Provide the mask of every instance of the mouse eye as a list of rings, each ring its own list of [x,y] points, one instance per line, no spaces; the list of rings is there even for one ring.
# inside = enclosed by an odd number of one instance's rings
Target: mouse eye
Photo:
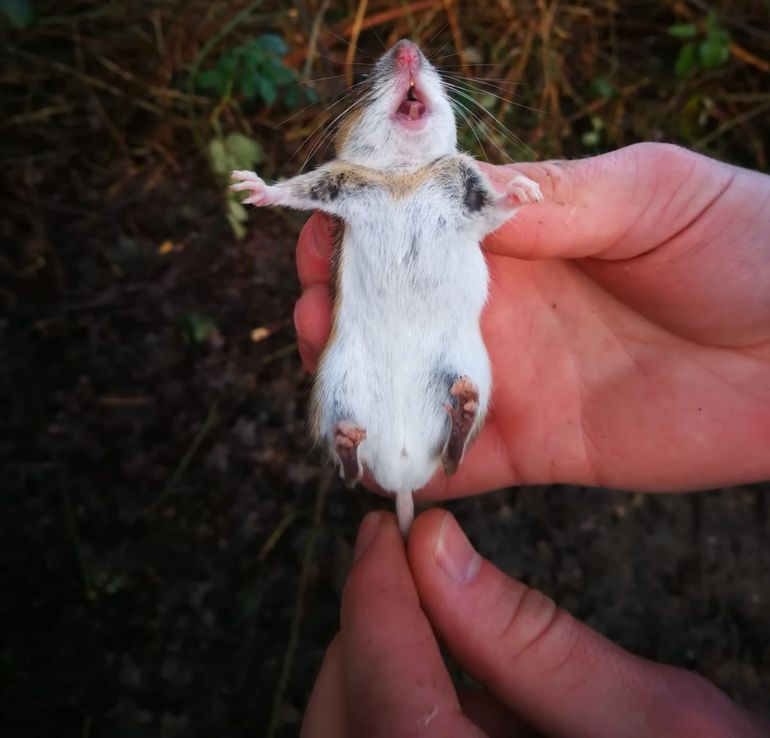
[[[359,73],[354,76],[354,86],[356,86],[364,82],[368,79],[369,75],[366,73]]]

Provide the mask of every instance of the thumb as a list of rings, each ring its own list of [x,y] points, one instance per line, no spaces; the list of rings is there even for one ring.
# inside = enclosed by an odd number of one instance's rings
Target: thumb
[[[574,258],[593,257],[612,260],[631,258],[651,250],[664,243],[698,219],[718,197],[734,175],[735,168],[673,145],[652,143],[641,143],[584,160],[529,163],[500,166],[483,165],[484,171],[495,186],[503,189],[514,171],[528,176],[540,185],[544,198],[542,203],[522,207],[514,217],[485,239],[485,248],[492,253],[521,258]]]
[[[649,662],[626,652],[576,620],[543,595],[510,578],[477,555],[451,514],[433,509],[417,518],[409,538],[409,559],[423,609],[440,637],[462,667],[516,714],[547,735],[604,738],[691,736],[766,736],[755,719],[745,713],[704,679],[680,669]]]

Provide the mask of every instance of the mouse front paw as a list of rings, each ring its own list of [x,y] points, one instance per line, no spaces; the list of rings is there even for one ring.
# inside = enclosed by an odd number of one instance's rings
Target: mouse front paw
[[[244,170],[236,170],[231,173],[231,179],[235,182],[230,186],[230,190],[238,192],[246,192],[248,196],[242,202],[245,204],[252,204],[258,206],[269,204],[268,187],[265,183],[255,172]]]
[[[506,189],[506,198],[512,206],[517,207],[528,204],[539,202],[543,200],[543,195],[537,182],[523,175],[517,175],[508,182]]]

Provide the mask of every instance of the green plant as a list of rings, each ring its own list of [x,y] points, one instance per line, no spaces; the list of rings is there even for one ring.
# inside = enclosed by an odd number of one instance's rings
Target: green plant
[[[671,25],[668,29],[669,35],[685,42],[680,49],[675,64],[675,70],[678,76],[685,76],[699,69],[709,70],[723,65],[729,60],[731,39],[727,30],[721,25],[715,11],[711,10],[705,20],[700,26],[692,23]]]
[[[288,52],[288,48],[282,38],[274,34],[264,34],[222,53],[213,68],[198,72],[195,78],[195,85],[200,91],[212,92],[222,97],[229,97],[234,93],[249,102],[260,101],[266,105],[273,105],[281,98],[287,106],[294,107],[300,104],[304,97],[309,103],[317,100],[317,93],[311,88],[300,84],[294,71],[283,64],[283,58]]]
[[[301,84],[293,70],[284,64],[283,59],[289,50],[282,38],[274,34],[264,34],[256,38],[224,51],[210,69],[192,72],[192,81],[198,90],[216,94],[220,98],[209,119],[214,131],[207,145],[207,154],[210,166],[220,185],[225,186],[229,181],[230,171],[237,169],[252,169],[264,159],[263,147],[256,141],[240,132],[223,133],[220,118],[221,111],[231,105],[237,112],[243,103],[259,103],[270,106],[281,100],[287,107],[295,107],[304,102],[315,102],[318,98],[315,90]],[[234,193],[228,190],[226,200],[226,217],[236,237],[241,239],[245,234],[246,210]]]
[[[33,10],[31,0],[0,0],[0,14],[4,15],[13,26],[18,29],[22,29],[28,27],[31,23],[33,19]]]
[[[218,328],[214,319],[205,315],[197,313],[189,313],[182,319],[181,324],[182,335],[185,342],[192,344],[197,344],[204,343],[217,333]]]
[[[241,133],[235,132],[223,135],[215,125],[216,132],[209,142],[207,151],[210,168],[220,183],[225,184],[229,182],[230,172],[237,169],[253,169],[264,160],[264,150],[258,142]],[[228,189],[227,194],[226,217],[236,237],[240,239],[245,235],[245,223],[247,219],[247,212],[234,193]]]

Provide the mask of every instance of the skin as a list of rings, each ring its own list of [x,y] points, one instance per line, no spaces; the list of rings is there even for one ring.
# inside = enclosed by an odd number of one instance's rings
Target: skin
[[[669,145],[641,144],[591,159],[515,166],[542,187],[545,203],[524,208],[485,242],[491,274],[490,298],[481,323],[495,374],[493,404],[484,428],[454,477],[438,474],[421,494],[425,499],[458,496],[513,484],[574,483],[650,491],[689,490],[770,479],[770,177],[726,165]],[[392,518],[382,513],[367,516],[359,533],[356,560],[343,596],[340,632],[330,646],[306,713],[302,736],[564,736],[569,737],[768,736],[770,726],[743,711],[701,677],[632,656],[573,619],[543,595],[509,578],[475,553],[450,515],[433,509],[417,518],[405,550]],[[328,261],[331,248],[326,220],[313,215],[300,237],[296,261],[304,291],[294,311],[303,361],[312,371],[329,332]],[[441,661],[437,637],[484,691],[457,694]],[[511,178],[510,168],[489,168],[489,175],[499,185]]]

